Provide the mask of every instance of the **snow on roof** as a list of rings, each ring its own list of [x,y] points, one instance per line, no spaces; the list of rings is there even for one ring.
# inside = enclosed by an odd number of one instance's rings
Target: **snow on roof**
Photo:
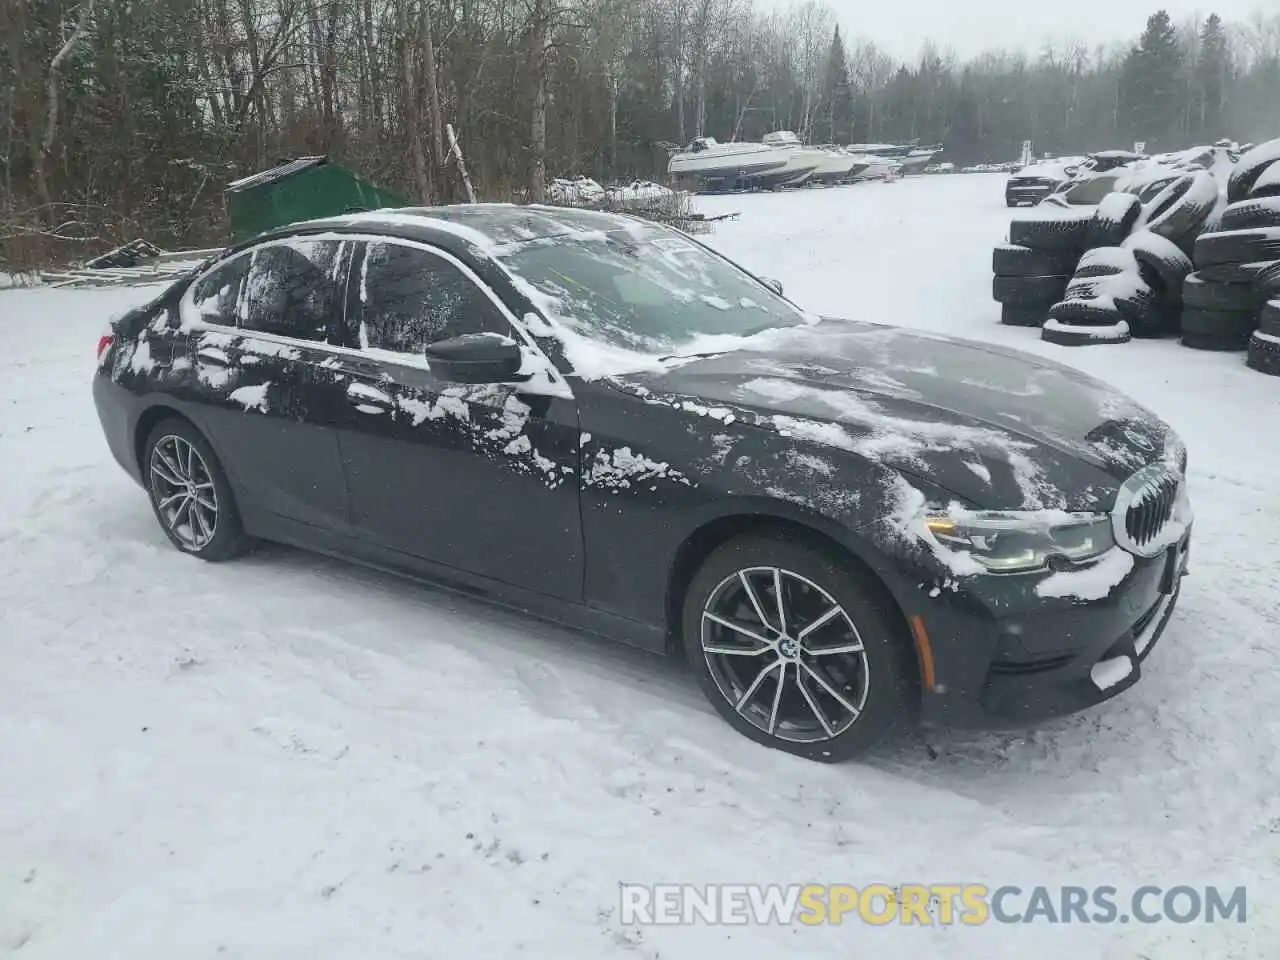
[[[287,177],[303,170],[329,162],[326,156],[312,156],[298,158],[277,165],[271,168],[242,178],[227,184],[225,190],[231,192],[239,191],[273,182]]]
[[[350,226],[371,225],[396,225],[424,227],[452,234],[482,250],[488,250],[494,246],[493,240],[482,231],[446,218],[434,215],[437,211],[432,208],[385,208],[377,210],[360,212],[308,221],[303,225],[323,225],[328,224]]]

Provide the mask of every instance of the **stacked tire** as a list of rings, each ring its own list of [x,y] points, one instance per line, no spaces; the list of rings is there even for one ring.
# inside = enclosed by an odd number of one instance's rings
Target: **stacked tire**
[[[1092,213],[1042,203],[1032,214],[1013,220],[1010,227],[1010,243],[998,246],[993,250],[993,298],[1002,305],[1001,323],[1014,326],[1040,327],[1047,317],[1050,307],[1062,299],[1077,264],[1088,243]]]
[[[1228,182],[1228,202],[1214,231],[1200,234],[1194,246],[1196,272],[1186,280],[1182,320],[1182,343],[1191,348],[1218,350],[1252,350],[1253,336],[1266,303],[1280,294],[1280,140],[1274,140],[1251,149],[1241,157]],[[1265,345],[1253,350],[1263,359],[1270,351]],[[1258,342],[1270,344],[1264,335]]]
[[[1270,301],[1262,308],[1258,327],[1252,334],[1248,345],[1247,364],[1252,369],[1274,376],[1280,376],[1280,299]]]
[[[1212,214],[1219,195],[1216,179],[1206,171],[1173,175],[1144,193],[1113,192],[1102,198],[1087,233],[1090,249],[1083,255],[1061,301],[1051,307],[1042,330],[1043,340],[1065,345],[1127,342],[1132,336],[1155,337],[1173,330],[1181,303],[1183,279],[1193,267],[1183,250]]]

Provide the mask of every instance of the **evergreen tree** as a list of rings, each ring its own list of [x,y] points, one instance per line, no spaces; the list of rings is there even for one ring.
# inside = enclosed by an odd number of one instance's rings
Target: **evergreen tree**
[[[1133,48],[1126,57],[1121,76],[1121,129],[1135,140],[1148,142],[1148,150],[1177,146],[1181,140],[1180,131],[1183,102],[1183,87],[1181,81],[1183,58],[1176,31],[1167,12],[1160,10],[1148,18],[1146,27],[1137,47]]]
[[[829,141],[833,143],[850,142],[854,118],[854,100],[846,53],[838,25],[834,31],[832,42],[827,57],[824,81],[824,97]]]
[[[982,128],[981,113],[972,70],[967,67],[963,73],[956,102],[949,129],[943,143],[947,160],[959,164],[967,164],[988,160],[983,142],[984,134]]]
[[[1227,87],[1231,71],[1228,41],[1223,23],[1217,14],[1210,14],[1201,29],[1199,54],[1195,67],[1198,112],[1196,118],[1199,137],[1211,142],[1226,135],[1225,127],[1225,111],[1227,96]]]

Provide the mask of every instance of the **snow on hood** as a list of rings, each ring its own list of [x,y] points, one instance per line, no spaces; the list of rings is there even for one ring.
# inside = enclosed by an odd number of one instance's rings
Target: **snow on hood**
[[[827,320],[815,327],[773,331],[761,344],[687,361],[675,368],[611,378],[612,385],[649,402],[720,410],[808,446],[833,448],[939,484],[974,506],[992,509],[1099,509],[1110,504],[1122,480],[1163,453],[1168,429],[1154,415],[1106,385],[1068,367],[1002,348],[874,324]]]
[[[1087,158],[1083,156],[1044,160],[1030,164],[1014,174],[1014,179],[1025,178],[1050,178],[1065,179],[1069,176],[1068,169],[1076,167],[1085,162]]]

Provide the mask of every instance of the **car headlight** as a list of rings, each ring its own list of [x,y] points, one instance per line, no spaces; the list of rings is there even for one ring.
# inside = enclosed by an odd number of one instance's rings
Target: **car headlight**
[[[930,513],[924,518],[928,530],[946,549],[962,551],[988,571],[994,573],[1028,572],[1045,568],[1054,556],[1076,563],[1094,559],[1115,546],[1110,516],[1091,513],[968,511],[954,508],[950,510]]]
[[[1185,475],[1188,461],[1188,455],[1186,447],[1182,440],[1176,433],[1169,431],[1166,435],[1163,456],[1163,461],[1165,465],[1176,470],[1180,474]]]

